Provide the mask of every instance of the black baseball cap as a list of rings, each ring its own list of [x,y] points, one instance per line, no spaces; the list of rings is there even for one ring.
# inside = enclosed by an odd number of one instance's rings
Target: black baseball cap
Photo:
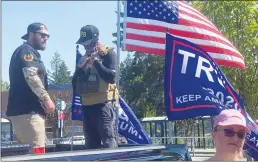
[[[92,41],[95,38],[99,36],[99,32],[98,28],[92,25],[85,25],[87,26],[83,26],[80,31],[80,37],[78,41],[77,40],[76,44],[86,45],[89,45]]]
[[[23,36],[21,37],[22,39],[27,40],[30,32],[37,32],[43,29],[47,30],[46,26],[44,24],[40,23],[36,22],[38,23],[33,23],[28,26],[27,29],[27,33]],[[49,34],[47,33],[46,33],[47,35]]]

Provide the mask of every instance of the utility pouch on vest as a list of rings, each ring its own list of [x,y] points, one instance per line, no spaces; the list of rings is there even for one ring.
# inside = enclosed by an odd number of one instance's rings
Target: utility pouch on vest
[[[76,79],[76,90],[75,88],[76,93],[80,95],[83,94],[84,89],[88,88],[86,87],[87,85],[87,76],[85,75],[83,75],[79,77]]]
[[[99,80],[98,75],[92,74],[88,75],[84,75],[77,78],[76,85],[76,93],[77,93],[81,95],[83,94],[96,93],[98,92],[99,84]]]
[[[97,93],[99,89],[99,80],[98,75],[94,74],[90,74],[88,77],[87,84],[87,88],[86,93]]]

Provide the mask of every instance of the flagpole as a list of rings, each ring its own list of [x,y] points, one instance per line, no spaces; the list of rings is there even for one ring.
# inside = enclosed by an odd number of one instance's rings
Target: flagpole
[[[72,120],[72,132],[71,145],[71,151],[73,151],[73,147],[74,133],[74,120]],[[84,138],[85,138],[85,137],[84,136]]]
[[[118,11],[117,16],[117,86],[119,90],[119,82],[120,66],[120,40],[121,42],[120,35],[120,11],[121,13],[120,5],[120,1],[117,1],[117,13]]]
[[[120,35],[120,11],[121,13],[120,5],[120,1],[118,0],[117,3],[117,68],[116,75],[117,79],[116,83],[118,91],[119,94],[119,83],[120,67],[120,40],[121,42]],[[118,135],[119,130],[118,132],[119,124],[119,103],[118,106],[116,109],[116,134],[118,137],[119,133]],[[118,141],[118,138],[117,139]]]
[[[71,144],[71,151],[73,151],[74,145],[73,147],[74,133],[74,124],[73,115],[72,116],[72,131]],[[76,63],[77,65],[77,52],[79,49],[79,45],[76,45]],[[74,101],[74,97],[75,97],[73,94],[73,99]],[[75,69],[76,67],[76,66],[75,64]],[[73,109],[72,112],[73,113]],[[85,137],[84,136],[84,138],[85,138]]]

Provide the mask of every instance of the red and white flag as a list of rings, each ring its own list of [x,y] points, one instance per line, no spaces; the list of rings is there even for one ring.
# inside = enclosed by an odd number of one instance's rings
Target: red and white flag
[[[168,29],[170,33],[177,37],[185,39],[196,44],[205,50],[215,61],[219,65],[235,67],[239,67],[245,70],[245,65],[243,56],[240,53],[226,37],[217,29],[215,25],[197,10],[187,3],[182,1],[163,1],[159,0],[153,1],[127,0],[124,5],[125,6],[124,15],[124,32],[123,41],[124,49],[127,50],[159,55],[165,55],[165,42],[166,30]]]

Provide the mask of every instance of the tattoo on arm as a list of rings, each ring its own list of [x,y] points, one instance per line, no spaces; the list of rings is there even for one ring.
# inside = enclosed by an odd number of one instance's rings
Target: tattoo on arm
[[[43,101],[50,98],[49,94],[48,93],[44,87],[44,86],[38,75],[38,68],[34,67],[24,67],[23,70],[24,76],[27,83],[31,89],[39,98],[39,99]]]

